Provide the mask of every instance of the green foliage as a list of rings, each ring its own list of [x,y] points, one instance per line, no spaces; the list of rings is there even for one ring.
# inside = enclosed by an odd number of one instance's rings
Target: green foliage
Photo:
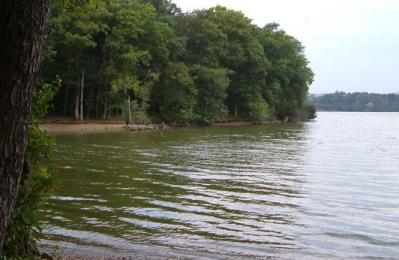
[[[304,108],[304,117],[305,121],[307,119],[315,119],[317,116],[317,114],[315,106],[308,104],[306,104]]]
[[[35,250],[36,243],[42,230],[37,216],[37,212],[39,208],[55,187],[55,172],[48,169],[48,168],[42,166],[30,176],[19,192],[18,199],[15,209],[13,212],[11,223],[7,232],[3,248],[3,253],[7,258],[16,259],[25,259],[31,257],[36,253]]]
[[[180,8],[178,8],[176,4],[169,0],[141,0],[140,2],[144,3],[145,4],[149,4],[155,7],[158,15],[163,16],[161,17],[167,16],[171,16],[180,14],[182,12]]]
[[[218,48],[214,49],[213,56],[219,57],[219,62],[211,62],[207,64],[220,64],[229,70],[230,83],[227,89],[228,96],[226,102],[230,112],[236,116],[240,116],[243,118],[249,118],[250,110],[253,110],[253,106],[260,103],[257,99],[261,94],[262,88],[265,83],[265,78],[268,68],[268,61],[264,54],[262,47],[256,40],[251,32],[251,24],[249,19],[240,12],[232,11],[218,5],[217,7],[202,11],[197,11],[197,15],[203,19],[206,19],[207,28],[217,32],[213,34]],[[202,42],[197,42],[200,47]],[[208,32],[207,35],[213,35]],[[251,102],[252,108],[249,108]]]
[[[318,110],[341,111],[357,111],[392,112],[399,112],[399,94],[385,94],[363,93],[358,92],[352,93],[338,92],[333,93],[319,96],[310,95],[309,99],[310,103],[314,105]]]
[[[45,159],[48,159],[51,151],[55,145],[55,143],[54,139],[44,132],[37,127],[33,127],[31,124],[28,129],[28,142],[27,155],[28,159],[31,163],[36,164]]]
[[[27,157],[30,162],[34,164],[38,164],[42,160],[48,159],[51,151],[55,145],[54,139],[44,132],[38,128],[38,124],[43,117],[52,109],[51,103],[58,90],[60,87],[61,82],[58,78],[57,80],[50,84],[46,83],[42,83],[37,90],[34,95],[32,113],[32,117],[31,122],[28,127],[28,135]]]
[[[192,68],[194,83],[198,90],[197,100],[196,104],[195,111],[200,121],[206,124],[211,124],[221,116],[225,115],[227,113],[227,109],[224,102],[227,96],[226,90],[229,84],[228,73],[226,69],[214,69],[202,66],[197,65]]]
[[[194,119],[194,110],[196,103],[197,90],[196,89],[188,68],[184,63],[171,63],[161,78],[161,86],[159,96],[160,115],[167,121],[173,121],[178,123],[185,124]]]
[[[129,110],[130,108],[130,111],[132,122],[130,122],[130,123],[143,124],[147,124],[151,122],[149,117],[147,113],[148,108],[148,104],[146,103],[139,104],[136,99],[130,102],[130,107],[129,109],[129,103],[128,101],[124,102],[123,109],[123,121],[129,123]]]
[[[53,108],[51,102],[53,101],[54,97],[59,89],[61,85],[61,80],[57,75],[56,78],[51,84],[47,83],[43,83],[39,84],[39,86],[34,95],[32,111],[32,122],[35,123],[44,118],[45,116],[49,111],[49,110]]]
[[[217,24],[210,20],[205,18],[201,12],[198,11],[190,15],[178,17],[176,25],[176,33],[181,37],[185,37],[186,41],[186,48],[184,58],[185,64],[197,64],[209,67],[219,67],[221,58],[227,55],[227,35],[219,28]]]
[[[134,100],[131,104],[132,118],[133,122],[141,124],[146,124],[150,123],[150,119],[147,114],[148,106],[150,106],[146,103],[140,104],[136,101],[138,100]]]
[[[135,1],[114,0],[116,1],[97,1],[96,5],[82,4],[72,9],[65,9],[63,5],[55,5],[54,16],[50,19],[51,31],[46,50],[46,54],[41,70],[41,77],[47,80],[52,80],[57,73],[63,80],[60,93],[56,96],[55,111],[64,111],[67,115],[71,115],[79,92],[80,79],[79,75],[83,70],[85,74],[85,86],[84,105],[88,115],[107,115],[111,110],[115,113],[122,112],[121,102],[126,98],[125,87],[129,90],[138,86],[145,88],[169,62],[169,50],[168,46],[172,31],[167,24],[159,20],[154,8],[150,5],[141,4]],[[128,81],[135,83],[127,86],[115,84],[115,82]],[[138,103],[142,102],[138,96]]]
[[[301,43],[278,28],[278,24],[270,24],[262,28],[254,27],[254,34],[263,47],[265,55],[271,63],[271,67],[266,77],[266,83],[264,86],[264,96],[269,105],[272,106],[276,116],[280,119],[287,117],[293,117],[301,111],[307,99],[308,87],[311,83],[313,79],[313,74],[311,70],[308,66],[308,62],[303,52],[303,47]]]
[[[76,8],[66,8],[58,4],[51,20],[51,28],[44,65],[41,74],[46,80],[53,79],[57,73],[63,80],[60,93],[56,97],[55,110],[58,115],[63,109],[69,116],[78,99],[69,97],[78,97],[79,73],[85,71],[85,92],[84,100],[88,116],[106,117],[109,112],[126,118],[125,102],[129,99],[138,106],[135,115],[139,115],[140,121],[151,116],[170,122],[185,123],[196,121],[209,124],[226,114],[245,120],[263,120],[270,117],[276,117],[280,119],[297,117],[303,114],[309,87],[314,77],[304,53],[304,49],[300,42],[280,29],[277,24],[269,24],[261,28],[252,24],[250,19],[242,13],[219,6],[213,8],[184,13],[170,0],[118,0],[110,1],[100,0],[95,5],[82,3]],[[370,103],[368,109],[374,109]]]
[[[248,105],[248,115],[249,119],[257,121],[260,121],[269,119],[271,115],[269,107],[265,100],[261,97],[259,95],[259,97],[255,99],[250,101]]]
[[[36,254],[36,246],[41,230],[38,220],[37,213],[39,207],[48,196],[55,189],[55,172],[42,165],[43,160],[48,159],[49,155],[55,144],[54,139],[39,129],[38,124],[40,120],[44,117],[51,107],[50,103],[57,91],[61,83],[59,79],[51,84],[42,83],[35,93],[33,101],[32,118],[28,128],[28,143],[22,183],[22,186],[18,194],[17,202],[12,216],[11,223],[7,231],[3,248],[3,253],[5,257],[15,259],[25,259]],[[30,162],[34,167],[31,173]]]

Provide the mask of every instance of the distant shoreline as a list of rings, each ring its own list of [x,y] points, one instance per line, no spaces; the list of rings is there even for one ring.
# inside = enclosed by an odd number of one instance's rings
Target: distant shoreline
[[[354,113],[399,113],[399,111],[358,111],[342,110],[320,110],[316,109],[316,112],[337,112]]]
[[[399,112],[399,94],[381,94],[362,92],[347,93],[343,92],[335,92],[331,93],[322,95],[308,95],[309,103],[315,107],[317,111],[331,111],[354,112]]]

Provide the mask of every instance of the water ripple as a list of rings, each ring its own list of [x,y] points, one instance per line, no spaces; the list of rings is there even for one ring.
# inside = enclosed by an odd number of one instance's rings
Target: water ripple
[[[151,249],[169,257],[214,258],[280,257],[287,258],[396,258],[399,253],[399,113],[320,113],[317,121],[304,124],[294,124],[225,128],[221,127],[175,130],[162,133],[76,135],[59,137],[54,164],[59,170],[64,186],[49,201],[41,212],[46,234],[51,240],[80,244],[91,244],[115,248],[124,252],[140,252],[147,254]]]

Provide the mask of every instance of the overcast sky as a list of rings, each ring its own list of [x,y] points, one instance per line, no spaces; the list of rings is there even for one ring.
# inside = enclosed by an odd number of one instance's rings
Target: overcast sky
[[[310,93],[322,93],[333,92],[337,90],[350,92],[359,91],[382,93],[399,93],[399,0],[172,0],[185,11],[202,8],[207,8],[219,4],[235,10],[240,10],[256,24],[262,26],[271,22],[278,22],[284,30],[298,39],[306,47],[305,51],[315,75],[315,79],[310,89]]]

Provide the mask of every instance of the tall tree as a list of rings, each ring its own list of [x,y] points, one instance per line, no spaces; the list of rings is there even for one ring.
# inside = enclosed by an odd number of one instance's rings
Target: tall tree
[[[93,19],[93,14],[96,10],[94,6],[86,3],[82,3],[72,8],[65,8],[64,4],[59,2],[54,9],[54,15],[50,22],[52,32],[50,36],[49,44],[54,44],[53,48],[56,56],[52,61],[57,60],[57,62],[49,62],[46,58],[45,63],[47,70],[58,69],[54,73],[61,74],[65,90],[65,98],[64,103],[67,103],[70,86],[74,86],[75,90],[74,115],[76,120],[82,120],[84,108],[84,95],[86,88],[86,84],[85,75],[88,70],[94,66],[93,63],[92,54],[96,44],[94,36],[99,29],[99,23]],[[66,104],[63,109],[66,110]],[[67,65],[68,69],[64,69]]]
[[[1,94],[0,101],[0,249],[3,244],[6,230],[10,222],[10,217],[16,201],[24,167],[26,147],[27,143],[26,132],[31,112],[32,101],[35,85],[36,75],[39,65],[42,46],[47,32],[47,20],[49,13],[51,0],[21,0],[7,1],[0,1],[0,30],[1,34],[0,41],[0,90]]]
[[[160,78],[159,99],[160,114],[164,120],[177,122],[179,123],[186,124],[194,118],[194,110],[196,103],[197,88],[196,89],[188,68],[184,63],[171,63],[167,68],[165,72]]]
[[[82,4],[74,8],[57,7],[51,20],[50,51],[42,70],[46,82],[53,80],[58,73],[63,83],[62,89],[56,97],[55,110],[57,114],[70,114],[75,109],[77,118],[82,118],[83,106],[88,116],[95,114],[97,119],[102,113],[104,120],[108,114],[119,117],[130,110],[125,111],[129,100],[144,114],[149,113],[154,119],[185,121],[197,121],[210,122],[220,119],[224,111],[240,120],[263,120],[275,115],[279,119],[302,117],[301,112],[305,107],[308,87],[312,79],[312,73],[309,67],[300,42],[280,29],[277,24],[270,24],[262,28],[253,25],[250,19],[241,13],[220,6],[182,14],[178,7],[169,0],[115,0],[111,1],[99,0],[96,5]],[[182,114],[177,113],[176,106],[172,106],[167,99],[170,92],[178,91],[191,100],[191,91],[179,91],[192,88],[194,89],[196,105]],[[193,86],[187,80],[182,81],[170,73],[179,75],[186,79],[191,78]],[[174,86],[175,82],[186,87],[179,88]],[[182,99],[174,100],[181,104]],[[68,97],[74,95],[74,100]]]
[[[231,71],[230,76],[230,83],[227,90],[228,94],[227,103],[230,113],[237,117],[239,116],[243,118],[256,117],[253,119],[261,119],[265,116],[257,112],[267,110],[267,104],[262,97],[261,93],[263,85],[265,84],[265,77],[269,67],[269,63],[263,51],[262,47],[251,33],[251,22],[243,13],[227,9],[218,5],[217,7],[197,12],[197,15],[208,19],[217,25],[217,28],[227,36],[227,43],[219,62]],[[251,101],[256,100],[256,102]]]
[[[308,66],[309,63],[304,54],[304,48],[300,42],[280,29],[278,24],[273,23],[261,28],[254,27],[254,34],[262,46],[265,53],[272,65],[265,79],[266,83],[264,86],[263,94],[268,103],[274,108],[277,118],[282,119],[286,117],[295,117],[297,113],[302,110],[307,98],[308,88],[313,79],[313,73]]]
[[[227,96],[226,90],[229,84],[228,74],[226,69],[216,68],[209,68],[204,66],[196,65],[192,68],[191,72],[193,75],[194,84],[195,84],[198,90],[195,112],[198,118],[201,122],[206,124],[210,124],[217,120],[221,116],[227,115],[227,109],[224,103]]]
[[[180,8],[170,0],[142,0],[139,2],[146,4],[150,4],[154,6],[156,10],[159,17],[163,18],[167,16],[172,16],[180,14],[182,12]]]

